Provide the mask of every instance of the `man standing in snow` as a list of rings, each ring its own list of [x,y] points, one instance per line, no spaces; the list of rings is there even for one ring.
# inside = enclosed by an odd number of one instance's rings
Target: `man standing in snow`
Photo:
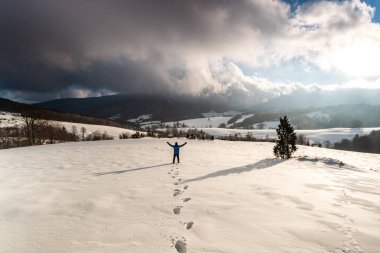
[[[179,152],[180,148],[187,144],[187,142],[183,143],[185,144],[180,145],[179,146],[177,142],[175,142],[175,145],[173,145],[168,142],[167,143],[168,145],[172,147],[174,152],[173,159],[173,164],[175,163],[175,159],[177,156],[177,161],[179,164]]]

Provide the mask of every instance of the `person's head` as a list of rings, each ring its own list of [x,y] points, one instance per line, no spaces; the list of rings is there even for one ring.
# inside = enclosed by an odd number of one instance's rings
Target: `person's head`
[[[175,146],[178,146],[178,144],[179,143],[175,142]]]

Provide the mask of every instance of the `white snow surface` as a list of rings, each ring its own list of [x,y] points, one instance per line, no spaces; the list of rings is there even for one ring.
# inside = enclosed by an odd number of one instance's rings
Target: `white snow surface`
[[[135,133],[136,131],[128,129],[121,128],[108,126],[98,125],[85,124],[68,122],[55,122],[62,125],[70,132],[72,131],[72,126],[76,126],[79,136],[82,127],[85,127],[87,131],[86,132],[86,136],[91,134],[95,132],[95,131],[99,131],[101,133],[105,132],[110,136],[111,136],[115,139],[119,139],[119,134],[124,133],[126,133],[130,135]]]
[[[273,143],[206,141],[190,141],[181,150],[181,164],[171,165],[172,151],[165,141],[182,143],[186,140],[142,138],[137,139],[59,144],[0,150],[0,253],[75,252],[108,253],[121,252],[138,253],[155,252],[159,253],[182,252],[244,253],[291,252],[360,252],[377,253],[380,248],[380,155],[300,146],[293,159],[281,161],[272,158]]]

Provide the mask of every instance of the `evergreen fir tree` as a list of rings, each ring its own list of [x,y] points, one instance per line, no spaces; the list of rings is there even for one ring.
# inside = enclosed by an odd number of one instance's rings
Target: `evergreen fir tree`
[[[292,153],[296,151],[297,149],[296,145],[297,137],[295,133],[293,128],[289,122],[287,116],[284,116],[284,118],[280,118],[280,124],[276,130],[277,131],[278,139],[276,140],[276,144],[273,151],[275,156],[280,158],[283,159],[287,158],[288,159],[291,157]]]

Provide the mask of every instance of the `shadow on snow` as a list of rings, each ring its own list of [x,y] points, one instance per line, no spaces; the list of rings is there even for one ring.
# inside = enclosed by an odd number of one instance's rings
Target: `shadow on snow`
[[[141,170],[153,168],[160,167],[168,165],[170,165],[173,163],[164,163],[166,164],[161,164],[157,165],[144,167],[132,169],[126,170],[122,170],[106,172],[93,173],[94,175],[99,176],[114,174],[121,174],[129,172]]]
[[[187,183],[197,181],[206,180],[204,179],[214,178],[222,176],[226,176],[232,174],[239,174],[243,172],[250,172],[248,171],[263,169],[274,166],[284,161],[280,160],[272,159],[263,159],[253,164],[245,165],[246,166],[236,167],[232,168],[214,172],[206,175],[187,180],[184,180],[183,183]]]

